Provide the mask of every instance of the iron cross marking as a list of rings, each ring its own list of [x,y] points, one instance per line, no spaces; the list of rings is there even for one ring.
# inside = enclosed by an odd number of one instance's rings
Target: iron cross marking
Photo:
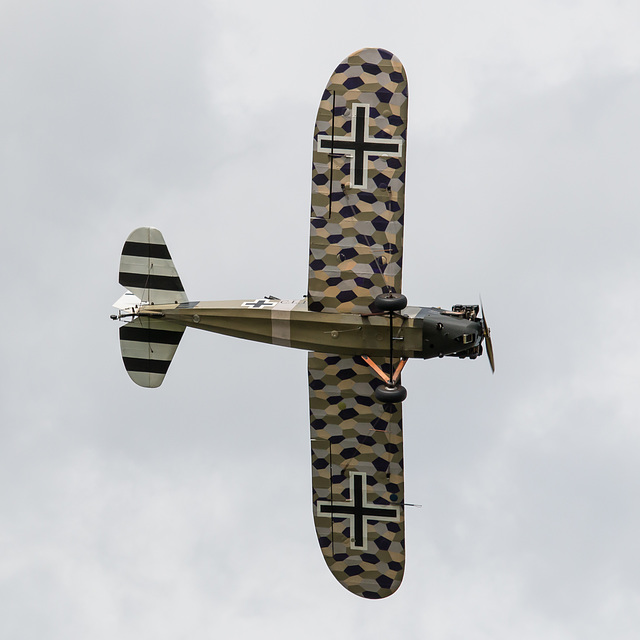
[[[386,521],[399,521],[399,507],[389,506],[382,506],[367,502],[367,493],[366,474],[361,472],[350,472],[350,498],[347,502],[321,501],[317,503],[318,516],[349,517],[350,523],[351,549],[367,550],[367,524],[369,520]]]
[[[258,299],[254,301],[247,301],[242,303],[241,307],[255,308],[272,307],[276,306],[277,302],[265,299]]]
[[[351,186],[357,188],[366,188],[367,184],[369,155],[385,155],[397,157],[401,156],[403,140],[398,138],[384,139],[369,136],[370,104],[352,103],[352,135],[345,136],[318,135],[318,144],[317,148],[318,152],[346,154],[352,158],[351,167]]]

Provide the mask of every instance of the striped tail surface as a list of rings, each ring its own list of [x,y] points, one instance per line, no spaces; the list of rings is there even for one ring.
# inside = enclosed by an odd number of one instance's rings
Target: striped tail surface
[[[138,317],[120,327],[120,344],[123,361],[128,374],[133,381],[140,386],[150,388],[160,387],[186,327],[159,319],[146,317]]]
[[[188,299],[161,233],[155,228],[145,227],[134,230],[127,239],[122,250],[118,281],[141,300],[141,306],[149,304],[177,304],[187,302]],[[135,383],[143,387],[154,388],[160,386],[163,380],[185,330],[184,326],[172,323],[161,318],[137,317],[120,328],[120,342],[122,358],[128,374]]]
[[[167,304],[188,302],[187,297],[161,232],[155,228],[145,227],[134,230],[128,237],[123,248],[120,262],[119,277],[119,283],[136,295],[145,303],[156,304]]]

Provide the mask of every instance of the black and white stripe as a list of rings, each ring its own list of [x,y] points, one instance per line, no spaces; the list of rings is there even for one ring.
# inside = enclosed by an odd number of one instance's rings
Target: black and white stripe
[[[144,302],[157,304],[185,303],[188,299],[163,237],[159,230],[149,227],[135,229],[128,237],[123,248],[120,262],[119,277],[119,282],[137,296]]]
[[[132,380],[137,384],[144,387],[158,387],[162,382],[184,332],[186,327],[160,319],[145,317],[139,317],[120,327],[120,343],[122,356],[125,367]]]

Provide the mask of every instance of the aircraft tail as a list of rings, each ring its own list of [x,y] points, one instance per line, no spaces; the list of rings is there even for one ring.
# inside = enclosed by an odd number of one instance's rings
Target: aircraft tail
[[[155,228],[145,227],[136,229],[129,235],[123,247],[119,272],[119,282],[133,294],[125,295],[115,304],[121,309],[131,303],[131,313],[121,313],[120,317],[129,316],[133,319],[120,328],[120,342],[122,358],[128,374],[135,383],[143,387],[154,388],[160,386],[163,380],[185,330],[184,326],[169,322],[160,317],[136,316],[140,307],[158,304],[179,304],[189,301],[161,233]]]
[[[149,227],[134,229],[125,242],[122,252],[119,273],[119,283],[136,295],[145,303],[154,304],[167,304],[188,302],[188,299],[163,237],[159,230]]]
[[[120,343],[122,358],[128,374],[133,381],[140,386],[150,388],[159,387],[162,383],[180,341],[185,330],[184,326],[171,323],[159,318],[139,317],[120,327]]]

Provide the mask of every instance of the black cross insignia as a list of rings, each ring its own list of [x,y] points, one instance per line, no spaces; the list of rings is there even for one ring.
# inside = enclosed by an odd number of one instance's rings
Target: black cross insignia
[[[398,521],[400,516],[398,506],[380,506],[367,502],[367,496],[366,473],[358,472],[350,472],[350,500],[346,502],[318,501],[317,506],[318,516],[326,516],[349,517],[350,523],[351,549],[367,550],[367,529],[366,525],[369,520],[386,521]]]
[[[357,188],[366,188],[368,175],[368,163],[370,155],[385,155],[397,157],[402,156],[402,139],[396,138],[389,139],[369,137],[370,105],[361,103],[352,103],[352,135],[345,136],[318,135],[318,143],[317,150],[321,152],[346,154],[352,158],[351,167],[351,186]]]
[[[253,308],[272,307],[276,306],[277,302],[265,299],[258,299],[252,302],[250,301],[243,302],[241,306],[244,307]]]

